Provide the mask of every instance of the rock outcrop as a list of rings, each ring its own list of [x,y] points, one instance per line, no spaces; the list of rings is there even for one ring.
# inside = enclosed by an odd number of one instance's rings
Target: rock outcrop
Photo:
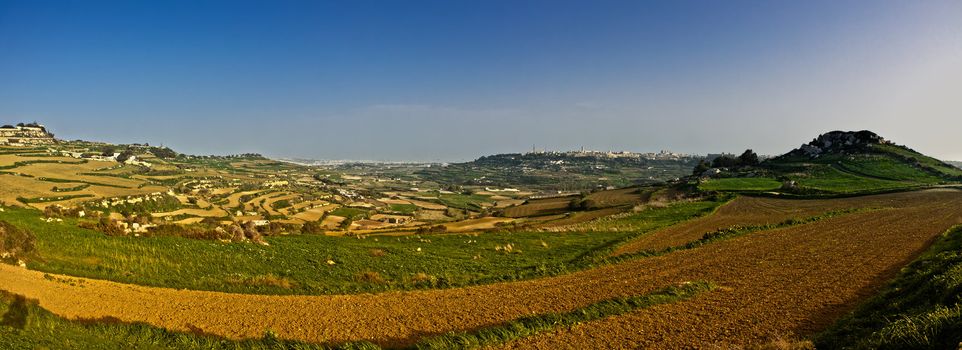
[[[825,154],[845,154],[865,150],[873,145],[886,144],[891,143],[878,135],[870,131],[833,131],[821,135],[808,144],[804,144],[800,147],[786,154],[786,156],[802,156],[810,158],[817,158]]]

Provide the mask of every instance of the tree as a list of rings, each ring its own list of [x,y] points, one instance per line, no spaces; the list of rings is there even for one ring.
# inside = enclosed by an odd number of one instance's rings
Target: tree
[[[302,225],[301,232],[304,234],[324,234],[324,226],[318,221],[309,221]]]
[[[149,152],[153,153],[156,157],[164,159],[176,158],[178,155],[178,153],[167,147],[161,148],[150,148]]]
[[[738,157],[739,164],[743,166],[754,166],[759,164],[759,158],[757,154],[750,149],[748,149]]]
[[[134,156],[134,152],[132,150],[128,149],[123,151],[119,156],[118,154],[117,161],[120,162],[124,162]]]
[[[727,155],[723,155],[713,160],[711,165],[715,168],[730,168],[735,167],[739,165],[739,161],[735,158]]]
[[[703,159],[698,163],[693,170],[693,175],[697,176],[703,174],[703,173],[711,168],[710,164],[705,160]]]

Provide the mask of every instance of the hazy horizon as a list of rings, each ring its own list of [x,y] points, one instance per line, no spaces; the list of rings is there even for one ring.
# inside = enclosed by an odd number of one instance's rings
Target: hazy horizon
[[[944,160],[962,160],[962,97],[962,1],[655,2],[618,1],[356,2],[272,1],[46,2],[0,1],[0,124],[41,121],[61,138],[111,142],[163,144],[189,154],[230,154],[254,152],[278,158],[463,161],[490,154],[524,152],[534,146],[555,150],[671,151],[698,154],[755,150],[760,154],[779,155],[831,130],[871,130],[888,139]]]

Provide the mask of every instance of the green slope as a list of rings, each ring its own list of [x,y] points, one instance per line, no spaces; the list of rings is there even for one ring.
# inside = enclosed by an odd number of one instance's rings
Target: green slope
[[[864,132],[835,132],[822,135],[807,145],[779,157],[768,160],[757,167],[732,171],[734,178],[749,174],[754,177],[750,182],[743,179],[713,179],[701,182],[700,188],[707,190],[738,191],[747,192],[765,190],[773,190],[802,195],[825,195],[870,193],[960,183],[962,179],[962,170],[956,167],[903,146],[893,144],[872,133]],[[757,184],[776,180],[780,183],[794,181],[796,187],[781,189],[770,185],[764,189]],[[838,138],[846,141],[846,137],[853,137],[857,140],[851,144],[839,144]],[[810,149],[817,146],[823,146],[815,151]],[[764,176],[758,177],[759,172]]]

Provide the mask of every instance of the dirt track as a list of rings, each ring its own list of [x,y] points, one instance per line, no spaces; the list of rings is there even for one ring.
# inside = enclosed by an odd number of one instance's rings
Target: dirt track
[[[236,338],[259,337],[269,328],[282,337],[318,342],[339,342],[369,338],[382,345],[406,345],[425,335],[477,328],[531,314],[569,310],[612,297],[636,295],[682,281],[711,280],[728,288],[688,301],[585,324],[567,331],[526,339],[513,346],[563,347],[679,347],[763,342],[777,335],[810,334],[851,308],[925,248],[939,234],[962,220],[962,192],[947,190],[894,196],[901,209],[858,213],[788,229],[761,232],[699,248],[546,279],[456,289],[341,296],[260,296],[153,288],[86,279],[81,287],[44,279],[42,273],[0,264],[0,288],[40,300],[42,307],[71,318],[113,317],[125,321],[139,321],[183,331],[195,330]]]

